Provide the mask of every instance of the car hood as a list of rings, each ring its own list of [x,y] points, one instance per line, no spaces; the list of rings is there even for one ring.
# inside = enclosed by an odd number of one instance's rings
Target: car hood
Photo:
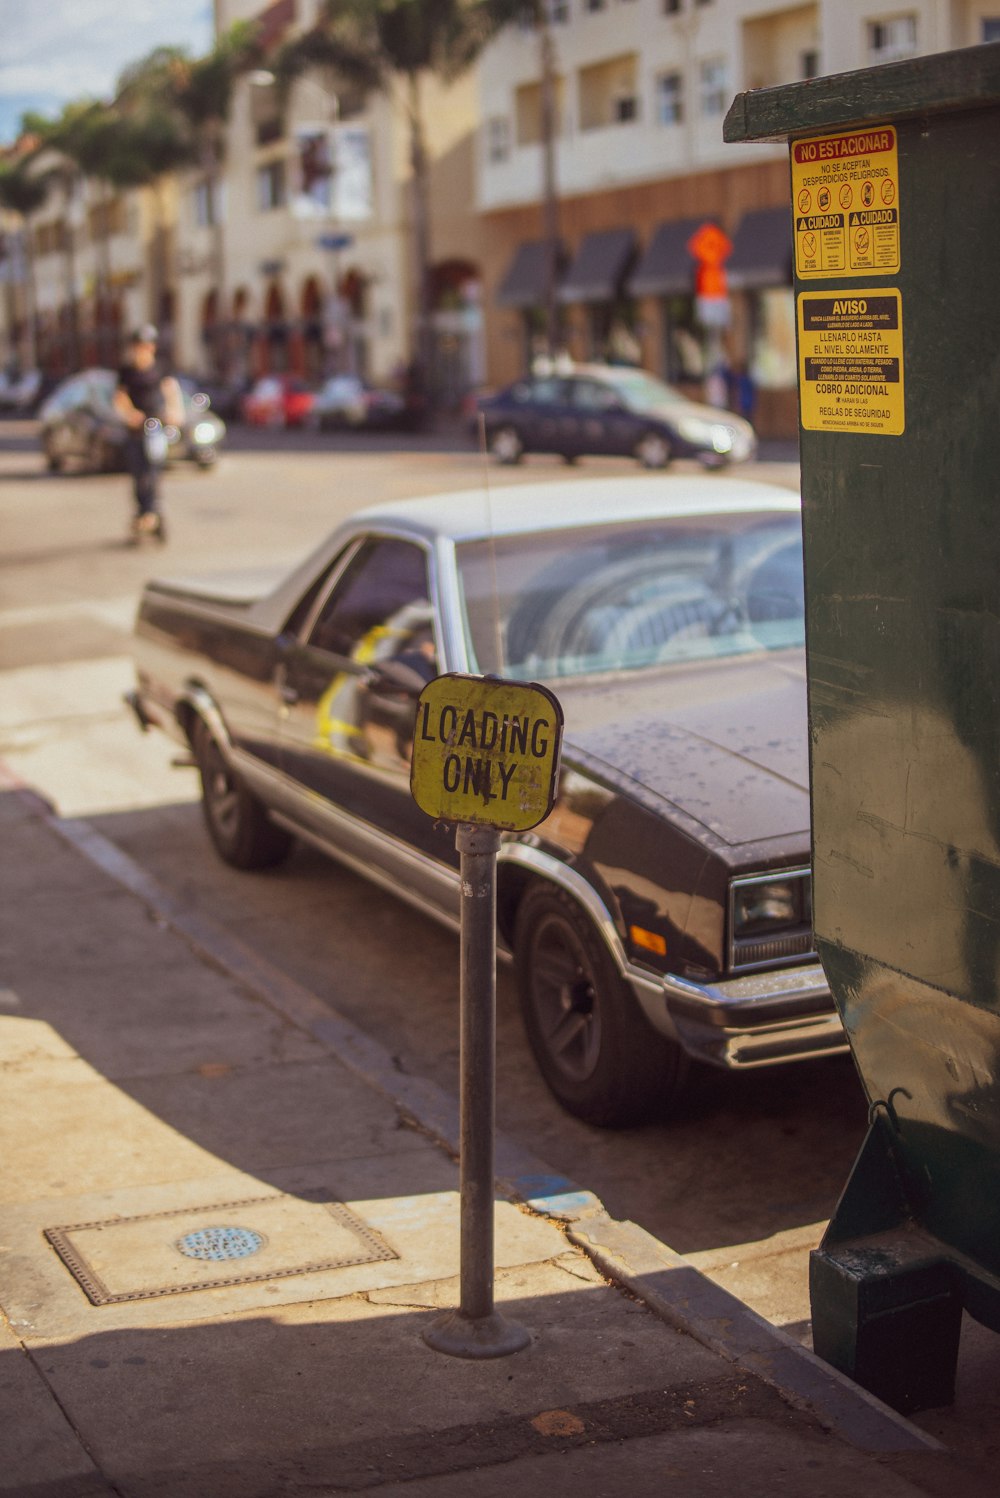
[[[638,671],[628,678],[561,681],[551,684],[565,713],[564,755],[662,815],[671,806],[730,846],[807,833],[810,827],[805,667],[803,654],[795,650],[776,657],[730,662],[703,662],[669,670]]]

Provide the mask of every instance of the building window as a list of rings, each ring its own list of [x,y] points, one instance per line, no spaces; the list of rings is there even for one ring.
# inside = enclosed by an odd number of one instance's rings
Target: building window
[[[585,9],[590,12],[596,12],[606,9],[606,0],[584,0]]]
[[[520,86],[515,93],[514,108],[515,139],[518,146],[529,146],[542,142],[542,90],[539,82]],[[556,135],[563,132],[563,99],[564,87],[562,78],[556,78],[555,86],[554,109],[555,113],[554,126]]]
[[[195,222],[198,227],[213,227],[219,222],[217,211],[216,195],[213,184],[206,179],[196,184],[193,191],[194,214]]]
[[[702,116],[718,116],[726,113],[730,100],[730,87],[728,81],[726,60],[720,57],[702,61],[700,68],[700,102]]]
[[[509,122],[506,116],[496,116],[490,118],[486,123],[487,149],[487,158],[490,163],[499,163],[508,159],[510,148],[510,135]]]
[[[915,15],[910,14],[868,23],[868,44],[869,60],[873,63],[890,62],[915,55],[917,50],[917,19]]]
[[[982,18],[982,41],[987,43],[990,42],[1000,41],[1000,19],[990,19]]]
[[[569,19],[569,0],[549,0],[549,21],[556,24],[568,23]]]
[[[666,14],[677,14],[681,12],[682,6],[682,0],[663,0],[663,12]]]
[[[683,83],[682,74],[675,72],[658,75],[655,81],[655,107],[657,124],[668,125],[681,123],[683,116],[683,104],[682,97]]]
[[[285,180],[285,162],[280,160],[258,168],[257,173],[257,203],[259,211],[266,212],[283,207],[286,201]]]
[[[811,48],[802,52],[800,56],[800,78],[805,79],[816,78],[819,74],[819,54],[817,49]]]
[[[578,93],[580,130],[587,130],[634,121],[638,116],[638,58],[636,54],[628,54],[608,59],[580,70]]]

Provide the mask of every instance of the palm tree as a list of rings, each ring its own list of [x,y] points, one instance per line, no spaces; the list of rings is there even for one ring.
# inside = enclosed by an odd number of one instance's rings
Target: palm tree
[[[409,154],[412,184],[412,221],[416,310],[415,360],[424,373],[431,371],[433,362],[431,312],[430,169],[423,95],[425,80],[432,75],[451,82],[472,63],[489,31],[472,0],[325,0],[314,27],[285,46],[272,62],[276,76],[287,84],[309,68],[327,67],[364,92],[379,91],[393,98],[399,89],[409,131]]]
[[[37,305],[35,287],[33,232],[31,217],[46,201],[49,188],[45,179],[31,173],[29,166],[30,156],[25,154],[15,159],[9,159],[0,164],[0,206],[19,216],[24,226],[26,306],[25,319],[28,335],[28,368],[37,366]]]
[[[225,304],[225,229],[220,190],[226,133],[236,79],[259,63],[261,55],[254,22],[237,22],[218,38],[210,54],[193,60],[183,48],[159,47],[125,71],[119,79],[116,107],[149,134],[154,145],[157,127],[164,147],[170,141],[161,170],[165,171],[189,164],[200,168],[211,208],[212,243],[211,276],[220,307]]]

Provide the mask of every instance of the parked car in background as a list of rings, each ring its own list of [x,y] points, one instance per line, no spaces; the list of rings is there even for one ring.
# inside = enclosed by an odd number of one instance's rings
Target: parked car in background
[[[570,461],[586,455],[634,456],[645,468],[663,468],[674,458],[693,458],[712,468],[752,458],[758,443],[751,423],[725,409],[694,403],[669,385],[638,368],[585,364],[564,372],[529,375],[494,394],[483,396],[477,404],[484,420],[488,447],[501,463],[517,463],[525,453],[554,453]]]
[[[126,427],[112,405],[118,375],[113,370],[96,367],[78,373],[59,383],[39,408],[41,446],[48,469],[54,473],[68,466],[95,472],[123,470]],[[185,377],[180,382],[186,417],[182,428],[167,426],[168,460],[190,460],[204,470],[214,465],[226,430],[223,422],[209,408],[208,397]]]
[[[565,730],[555,807],[531,833],[504,835],[498,859],[498,928],[514,960],[525,1028],[544,1079],[565,1109],[597,1125],[624,1125],[680,1094],[689,1059],[738,1070],[846,1051],[845,1036],[813,947],[801,536],[799,498],[785,489],[727,478],[661,476],[520,486],[402,501],[355,514],[290,575],[262,591],[260,577],[147,583],[137,617],[135,710],[142,726],[159,725],[191,751],[200,769],[205,824],[218,855],[242,870],[277,864],[300,836],[454,929],[460,914],[460,873],[453,829],[420,811],[409,789],[418,692],[436,674],[455,671],[545,682],[563,705]],[[477,748],[475,724],[464,723],[459,742]]]
[[[267,426],[298,427],[305,424],[311,413],[315,396],[308,384],[301,377],[285,374],[261,376],[241,399],[241,413],[243,420],[252,425]]]
[[[376,429],[411,430],[420,424],[424,412],[417,410],[401,391],[374,386],[354,375],[337,375],[327,379],[316,395],[309,420],[322,430],[362,428]]]

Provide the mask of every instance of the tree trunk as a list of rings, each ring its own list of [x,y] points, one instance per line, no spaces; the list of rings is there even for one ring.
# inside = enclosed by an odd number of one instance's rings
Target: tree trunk
[[[551,359],[557,351],[559,340],[558,306],[556,298],[559,249],[559,207],[557,191],[555,155],[557,126],[557,111],[554,45],[549,21],[544,13],[538,21],[541,87],[541,122],[543,167],[542,202],[544,253],[544,311],[546,350]]]
[[[415,361],[418,367],[418,378],[432,402],[434,394],[434,352],[431,314],[429,168],[421,100],[419,75],[411,72],[408,76],[408,111],[409,115],[415,285],[416,300]]]

